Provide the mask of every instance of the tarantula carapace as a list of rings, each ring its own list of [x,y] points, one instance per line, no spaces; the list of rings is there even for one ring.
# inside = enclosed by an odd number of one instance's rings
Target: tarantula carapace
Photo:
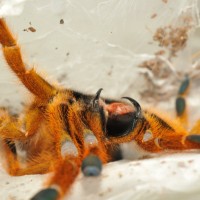
[[[147,110],[141,109],[139,103],[133,99],[128,97],[124,97],[125,101],[120,101],[100,98],[101,89],[94,95],[87,95],[68,89],[59,88],[52,85],[35,72],[34,68],[29,70],[24,63],[22,57],[20,49],[15,39],[9,29],[4,19],[0,19],[0,40],[4,57],[9,67],[16,75],[23,84],[33,95],[32,103],[25,110],[24,115],[17,118],[9,114],[3,107],[0,111],[0,136],[4,152],[7,172],[11,175],[16,176],[31,174],[40,174],[49,172],[53,172],[44,189],[35,195],[31,200],[40,200],[38,199],[52,200],[61,199],[69,190],[82,167],[83,173],[87,176],[100,174],[101,168],[101,162],[105,163],[109,161],[110,157],[109,147],[118,144],[135,140],[144,150],[151,152],[159,152],[167,149],[178,150],[200,148],[200,130],[200,121],[198,121],[192,130],[188,132],[180,125],[186,121],[186,107],[185,98],[188,88],[188,81],[183,82],[176,101],[177,118],[181,121],[167,119],[165,115]],[[147,133],[150,137],[144,137]]]

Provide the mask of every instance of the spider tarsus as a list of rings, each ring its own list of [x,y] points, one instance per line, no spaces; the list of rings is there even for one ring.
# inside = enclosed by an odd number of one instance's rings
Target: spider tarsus
[[[191,141],[189,142],[200,143],[200,134],[190,134],[192,135],[188,135],[186,138],[186,140]]]
[[[84,160],[83,160],[81,168],[84,175],[85,176],[99,176],[101,174],[102,168],[102,162],[99,158],[99,157],[93,154],[88,155]]]
[[[29,200],[57,200],[59,196],[59,194],[57,190],[53,188],[46,188],[48,189],[44,189],[39,192],[33,197]]]
[[[182,97],[177,97],[176,100],[176,111],[178,116],[181,116],[184,112],[186,108],[186,103],[184,98]]]
[[[180,89],[179,87],[178,95],[182,95],[185,94],[188,89],[190,84],[190,80],[188,76],[187,75],[181,84]]]

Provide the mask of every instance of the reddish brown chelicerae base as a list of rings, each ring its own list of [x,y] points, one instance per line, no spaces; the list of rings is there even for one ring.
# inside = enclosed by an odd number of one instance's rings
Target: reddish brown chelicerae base
[[[14,72],[21,82],[33,95],[32,103],[26,107],[23,116],[15,117],[9,114],[6,109],[0,109],[0,137],[2,141],[6,169],[9,174],[15,176],[53,172],[53,174],[45,185],[45,189],[35,195],[32,200],[44,199],[53,200],[60,199],[68,193],[81,168],[85,176],[95,176],[100,174],[102,168],[101,163],[107,163],[110,159],[110,149],[117,144],[128,142],[135,140],[144,150],[151,152],[160,152],[164,150],[175,150],[196,149],[200,149],[200,119],[189,133],[186,129],[187,123],[187,108],[185,99],[189,86],[189,78],[186,78],[181,84],[176,101],[176,107],[177,119],[171,120],[165,115],[149,110],[143,110],[137,102],[131,98],[125,96],[124,101],[120,101],[100,98],[101,89],[94,95],[87,95],[68,89],[63,88],[52,85],[37,73],[34,68],[28,69],[23,60],[20,48],[8,27],[4,19],[0,19],[0,40],[4,57],[10,69]]]

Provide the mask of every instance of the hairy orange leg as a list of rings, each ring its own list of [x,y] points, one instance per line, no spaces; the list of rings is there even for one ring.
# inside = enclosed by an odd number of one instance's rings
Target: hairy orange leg
[[[22,141],[27,139],[24,132],[20,131],[18,128],[18,124],[17,120],[10,116],[8,112],[4,109],[0,109],[0,139],[5,139],[13,141],[14,140],[20,140]]]
[[[78,175],[80,170],[81,162],[80,158],[77,157],[72,155],[66,155],[65,158],[58,161],[54,170],[54,174],[53,175],[50,179],[47,185],[49,189],[50,188],[54,188],[57,192],[59,197],[62,197],[68,193],[77,176]],[[57,199],[56,197],[55,199]]]
[[[80,171],[82,165],[82,170],[90,165],[89,167],[91,168],[92,163],[92,167],[96,167],[93,165],[99,164],[97,158],[91,157],[89,156],[94,154],[98,155],[98,150],[94,150],[94,145],[92,149],[91,147],[91,152],[87,151],[88,152],[83,153],[83,157],[79,155],[74,155],[74,152],[68,153],[66,152],[65,156],[56,163],[53,174],[50,178],[48,182],[46,184],[47,188],[42,190],[33,197],[32,200],[36,200],[42,197],[46,197],[52,192],[54,193],[55,197],[51,199],[56,200],[68,194],[70,190],[72,185],[75,181]],[[84,158],[88,158],[88,160],[82,163],[82,158],[83,160],[84,156],[87,156]],[[90,170],[90,172],[86,172],[90,175],[94,175],[94,172]],[[73,142],[72,144],[69,145],[73,145]],[[100,167],[101,169],[101,166],[97,166]]]
[[[178,150],[185,149],[185,148],[182,141],[184,136],[187,135],[187,131],[183,128],[179,122],[174,120],[173,121],[171,120],[166,116],[165,115],[161,116],[157,113],[146,112],[144,115],[150,126],[149,130],[151,131],[155,142],[155,145],[159,147],[161,149],[159,150],[167,149]]]
[[[40,125],[43,119],[42,113],[40,109],[39,108],[41,103],[41,107],[45,107],[51,99],[57,92],[56,88],[55,87],[51,85],[39,75],[36,72],[34,68],[26,70],[26,65],[23,60],[21,53],[20,48],[5,22],[4,19],[0,18],[0,41],[5,59],[8,64],[13,72],[15,73],[20,80],[31,93],[36,96],[36,101],[38,105],[38,107],[33,108],[34,104],[30,107],[28,112],[26,114],[24,122],[23,120],[22,128],[25,128],[26,136],[35,134],[39,128]]]
[[[50,171],[50,166],[49,161],[41,162],[38,159],[38,162],[31,161],[27,161],[26,165],[24,168],[23,165],[19,160],[19,156],[14,153],[8,145],[6,141],[7,141],[12,144],[13,144],[14,141],[21,141],[22,143],[27,141],[28,139],[25,135],[25,133],[19,130],[17,121],[10,117],[7,111],[1,108],[0,113],[0,137],[2,141],[2,146],[1,153],[3,154],[4,162],[5,167],[10,175],[21,176],[21,175],[32,174],[45,173]],[[42,159],[43,156],[38,157]],[[44,156],[47,157],[46,153]]]
[[[2,141],[2,146],[1,153],[3,158],[4,163],[3,163],[5,168],[10,175],[15,176],[19,176],[31,174],[43,174],[52,171],[50,161],[34,163],[35,162],[27,162],[25,166],[22,165],[24,164],[18,161],[17,155],[14,154],[11,150],[7,143],[4,141]]]
[[[49,193],[53,192],[55,196],[55,197],[51,199],[55,199],[56,200],[68,194],[70,190],[72,185],[75,181],[80,171],[82,163],[82,158],[83,160],[84,156],[76,155],[71,150],[71,153],[69,149],[68,153],[66,152],[65,156],[57,161],[55,167],[53,171],[53,175],[50,177],[49,181],[45,184],[47,188],[41,191],[35,195],[32,199],[35,200],[38,198],[44,197],[46,198],[49,194]],[[94,148],[91,152],[87,151],[86,153],[82,153],[87,156],[91,154],[95,154]],[[94,158],[89,157],[89,164],[96,164],[94,160],[90,160]],[[72,144],[69,145],[73,145],[73,142]]]
[[[187,140],[184,139],[188,136],[188,132],[183,128],[179,122],[180,121],[173,120],[173,121],[164,116],[160,117],[157,113],[147,112],[143,114],[149,125],[145,132],[143,129],[143,133],[138,134],[135,139],[141,147],[142,147],[146,150],[152,152],[156,152],[164,150],[175,150],[194,149],[200,149],[200,144],[195,143],[191,141],[191,142]],[[150,132],[151,135],[149,141],[148,139],[144,141],[143,137]],[[199,128],[199,124],[197,124],[197,128]]]
[[[40,76],[38,75],[34,69],[28,70],[27,71],[26,66],[23,61],[20,49],[15,39],[11,33],[4,20],[4,19],[0,18],[0,43],[2,44],[2,48],[4,55],[5,58],[8,64],[13,71],[18,77],[28,90],[36,96],[42,99],[47,101],[53,96],[56,94],[56,89],[52,86]]]

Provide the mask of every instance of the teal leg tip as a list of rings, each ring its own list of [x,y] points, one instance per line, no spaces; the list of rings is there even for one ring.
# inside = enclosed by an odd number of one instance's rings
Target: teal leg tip
[[[94,155],[90,155],[88,156],[83,160],[81,168],[84,175],[85,176],[99,176],[101,174],[102,168],[102,163],[100,159],[99,160],[98,156]]]
[[[191,142],[198,143],[200,143],[200,135],[196,134],[192,134],[194,135],[189,135],[186,137],[186,141],[187,140]]]
[[[30,199],[31,200],[57,200],[57,199],[59,195],[58,191],[55,189],[51,188],[47,188],[47,189],[42,190],[35,195],[35,196]]]

